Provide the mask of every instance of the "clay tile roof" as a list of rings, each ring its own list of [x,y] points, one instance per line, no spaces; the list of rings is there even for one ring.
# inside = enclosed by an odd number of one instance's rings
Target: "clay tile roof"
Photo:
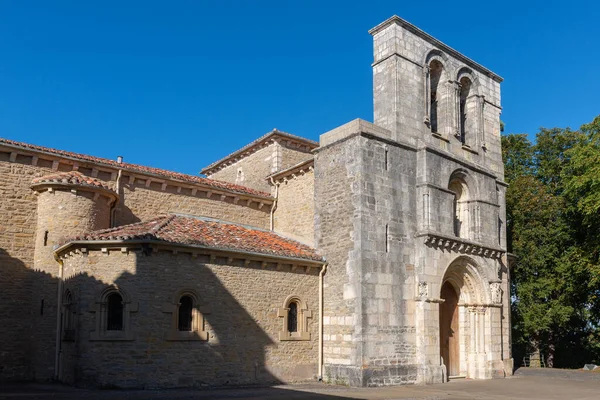
[[[100,231],[93,232],[64,241],[65,244],[72,241],[137,240],[151,240],[169,243],[213,248],[219,250],[256,253],[274,257],[289,257],[321,262],[325,260],[318,254],[314,248],[284,237],[272,232],[207,218],[175,215],[166,215],[152,220]]]
[[[112,190],[106,183],[96,178],[86,176],[78,171],[71,171],[67,172],[62,172],[44,176],[35,178],[31,181],[33,185],[46,184],[46,183],[51,184],[53,183],[86,186],[100,188],[108,190]]]
[[[201,177],[155,168],[135,164],[125,163],[119,163],[115,160],[108,159],[50,148],[15,141],[3,138],[0,138],[0,143],[8,146],[47,153],[80,161],[122,169],[128,171],[154,175],[191,183],[196,183],[215,188],[241,194],[245,194],[269,198],[272,196],[268,193],[248,188],[243,186]]]

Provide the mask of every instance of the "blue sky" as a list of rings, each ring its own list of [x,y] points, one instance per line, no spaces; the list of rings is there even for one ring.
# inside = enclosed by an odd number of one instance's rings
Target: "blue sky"
[[[357,117],[372,121],[372,42],[367,30],[393,15],[398,15],[502,76],[502,116],[507,132],[534,134],[540,126],[577,128],[600,114],[599,1],[505,1],[501,2],[463,1],[283,1],[250,0],[174,1],[53,1],[1,0],[0,9],[0,137],[109,158],[123,155],[126,161],[193,174],[205,166],[275,128],[316,140],[320,134]]]

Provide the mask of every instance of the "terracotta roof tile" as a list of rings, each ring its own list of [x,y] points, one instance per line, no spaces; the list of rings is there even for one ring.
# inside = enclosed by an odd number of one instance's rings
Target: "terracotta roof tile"
[[[72,241],[135,240],[153,240],[177,244],[203,246],[222,250],[226,250],[257,253],[275,257],[279,256],[297,258],[315,261],[323,261],[322,257],[311,247],[284,237],[272,232],[224,222],[206,218],[175,215],[166,215],[152,220],[105,230],[97,231],[66,240],[65,244]]]
[[[62,172],[58,173],[35,178],[31,181],[33,185],[37,185],[47,183],[60,183],[65,184],[87,186],[100,188],[113,191],[106,183],[96,178],[87,176],[78,171],[70,171],[68,172]]]
[[[53,154],[54,155],[66,157],[82,161],[123,169],[129,171],[157,175],[163,177],[191,183],[196,183],[219,189],[237,193],[253,195],[270,198],[272,196],[268,193],[248,188],[243,186],[201,177],[134,164],[126,163],[119,163],[114,160],[49,148],[11,140],[0,137],[0,144]]]

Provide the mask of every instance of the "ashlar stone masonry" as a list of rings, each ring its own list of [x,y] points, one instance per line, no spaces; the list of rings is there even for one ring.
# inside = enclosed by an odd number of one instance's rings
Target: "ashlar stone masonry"
[[[500,145],[500,85],[502,78],[397,16],[370,30],[374,43],[373,82],[374,121],[355,120],[322,134],[317,142],[274,130],[202,170],[206,178],[0,139],[0,242],[0,380],[51,380],[98,387],[158,388],[266,384],[312,380],[360,386],[439,383],[454,377],[489,379],[513,374],[510,344],[509,256],[506,251],[505,185]]]

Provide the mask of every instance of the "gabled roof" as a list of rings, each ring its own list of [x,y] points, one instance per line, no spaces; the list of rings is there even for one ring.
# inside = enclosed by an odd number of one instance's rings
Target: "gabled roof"
[[[87,162],[101,166],[105,166],[148,175],[152,175],[164,178],[191,183],[197,183],[205,186],[236,193],[257,196],[265,198],[272,198],[269,193],[264,192],[248,188],[243,186],[215,180],[166,170],[128,163],[120,163],[114,160],[97,157],[50,148],[15,141],[3,138],[0,138],[0,144],[9,147],[36,152],[44,153],[60,157],[67,158],[78,161]]]
[[[265,256],[303,259],[312,261],[323,262],[323,258],[311,247],[279,235],[273,232],[207,218],[186,216],[171,214],[148,221],[93,232],[65,240],[61,248],[70,243],[96,241],[155,241],[174,244],[208,248],[218,250],[260,254]]]
[[[84,186],[104,189],[112,191],[112,190],[105,182],[95,178],[87,176],[78,171],[71,171],[67,172],[62,172],[34,178],[31,184],[35,186],[45,184],[60,184]]]
[[[235,162],[254,152],[270,141],[278,138],[306,147],[309,151],[318,147],[320,143],[275,129],[270,132],[262,136],[245,146],[223,158],[214,162],[200,171],[200,173],[209,175],[226,166],[226,164]]]

